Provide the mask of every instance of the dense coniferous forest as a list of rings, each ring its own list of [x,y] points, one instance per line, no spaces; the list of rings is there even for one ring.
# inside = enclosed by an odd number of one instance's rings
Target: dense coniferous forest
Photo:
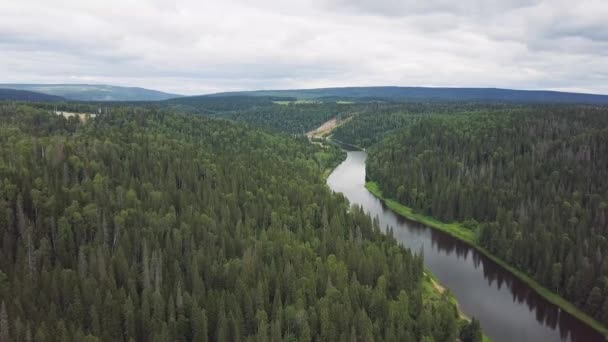
[[[241,96],[237,95],[229,96],[207,96],[200,96],[182,97],[163,101],[158,104],[171,106],[175,110],[179,110],[197,113],[198,114],[216,114],[219,112],[223,112],[249,109],[253,107],[271,107],[279,104],[275,102],[286,101],[295,101],[295,98],[277,97],[265,97]]]
[[[463,341],[480,341],[479,322],[462,325],[447,295],[427,297],[422,258],[401,247],[356,206],[351,208],[343,196],[330,193],[321,176],[323,170],[336,164],[344,157],[339,150],[310,144],[306,139],[273,134],[232,122],[147,109],[113,109],[83,124],[74,118],[67,119],[33,107],[3,103],[0,110],[0,341],[414,341],[453,341],[460,335]],[[568,198],[571,208],[578,208],[581,203]]]
[[[424,214],[449,222],[457,221],[478,233],[478,243],[502,259],[528,274],[548,288],[569,300],[604,324],[608,324],[608,189],[608,108],[584,106],[540,106],[464,114],[436,116],[421,119],[391,135],[370,149],[367,167],[368,176],[379,184],[384,194]]]
[[[256,97],[247,96],[200,96],[196,97],[187,97],[158,102],[88,102],[32,103],[31,106],[42,109],[52,110],[56,108],[63,111],[96,113],[100,111],[104,113],[107,108],[117,108],[128,109],[135,112],[145,110],[156,110],[185,113],[243,122],[251,126],[265,128],[277,132],[288,133],[294,135],[302,135],[317,128],[327,121],[333,118],[346,118],[354,114],[366,111],[370,104],[364,103],[345,104],[333,102],[309,102],[299,103],[290,98]]]
[[[327,121],[333,118],[341,119],[363,110],[368,106],[364,103],[356,104],[344,104],[333,102],[297,102],[290,98],[239,96],[205,96],[192,98],[181,98],[160,103],[148,104],[156,108],[161,108],[185,113],[205,115],[210,117],[226,119],[243,122],[251,126],[264,128],[279,132],[288,133],[294,135],[302,135],[317,128]]]
[[[256,108],[248,110],[229,113],[221,116],[233,120],[245,122],[253,126],[264,127],[277,131],[293,134],[304,134],[319,127],[325,122],[333,118],[341,119],[347,117],[358,110],[361,105],[355,105],[331,103],[292,103],[285,105],[277,105],[265,108]]]
[[[483,111],[484,112],[497,110],[507,105],[501,104],[468,103],[462,102],[407,102],[405,103],[372,103],[360,108],[355,117],[351,120],[342,125],[335,130],[332,137],[337,140],[349,143],[363,148],[367,148],[379,142],[389,134],[407,126],[425,117]],[[509,108],[516,108],[516,105],[509,105]]]

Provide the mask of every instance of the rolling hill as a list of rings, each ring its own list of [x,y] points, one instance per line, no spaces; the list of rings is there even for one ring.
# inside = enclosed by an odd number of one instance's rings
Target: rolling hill
[[[24,90],[10,89],[0,89],[0,100],[28,101],[37,102],[54,102],[65,101],[66,99],[62,97],[58,96],[29,91]]]
[[[182,96],[159,91],[135,87],[126,87],[106,85],[74,84],[0,84],[0,88],[6,88],[30,91],[50,95],[63,97],[69,100],[84,101],[159,101],[174,98]]]
[[[449,88],[385,86],[381,87],[352,87],[282,90],[262,90],[213,94],[216,96],[237,95],[264,96],[275,96],[294,97],[300,99],[321,99],[325,98],[340,99],[380,99],[398,101],[436,100],[441,101],[472,101],[538,103],[574,103],[597,104],[608,104],[608,95],[590,94],[565,92],[538,90],[521,90],[490,88]]]

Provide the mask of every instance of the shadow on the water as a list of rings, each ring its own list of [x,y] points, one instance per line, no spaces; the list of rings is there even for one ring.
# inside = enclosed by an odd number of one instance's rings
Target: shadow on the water
[[[328,142],[333,144],[348,152],[364,151],[366,150],[357,146],[342,142],[338,140],[331,138],[327,138]]]
[[[413,231],[417,231],[417,235],[424,231],[429,231],[431,239],[431,244],[437,251],[448,256],[454,256],[465,261],[470,257],[475,270],[481,268],[488,287],[494,287],[499,290],[506,289],[510,292],[513,302],[521,305],[525,304],[530,312],[534,313],[537,322],[553,330],[559,329],[560,340],[577,342],[598,341],[606,341],[605,337],[595,331],[568,313],[549,302],[518,278],[514,276],[495,262],[465,243],[443,232],[427,227],[422,224],[397,215],[397,222]],[[382,202],[382,210],[392,211]]]

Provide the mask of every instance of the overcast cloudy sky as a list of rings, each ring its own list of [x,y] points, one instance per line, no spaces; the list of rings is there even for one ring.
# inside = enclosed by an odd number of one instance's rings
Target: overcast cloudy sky
[[[412,86],[469,86],[567,90],[608,94],[608,1],[604,0],[458,0],[187,0],[183,1],[143,0],[4,0],[0,4],[0,83],[98,83],[145,87],[185,94],[195,94],[229,90],[300,88],[336,86],[397,85]]]

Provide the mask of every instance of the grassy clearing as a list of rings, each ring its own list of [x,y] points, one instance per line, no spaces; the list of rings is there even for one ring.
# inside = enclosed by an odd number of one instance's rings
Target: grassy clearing
[[[368,182],[365,187],[376,197],[380,199],[391,209],[401,215],[411,220],[416,221],[428,226],[442,231],[465,242],[496,263],[507,270],[536,291],[541,296],[599,332],[608,337],[608,329],[602,324],[579,309],[571,303],[557,294],[544,287],[524,273],[507,264],[484,248],[477,244],[476,236],[475,232],[457,223],[445,223],[424,215],[414,212],[412,208],[407,207],[393,200],[383,197],[382,192],[377,183],[373,182]]]

